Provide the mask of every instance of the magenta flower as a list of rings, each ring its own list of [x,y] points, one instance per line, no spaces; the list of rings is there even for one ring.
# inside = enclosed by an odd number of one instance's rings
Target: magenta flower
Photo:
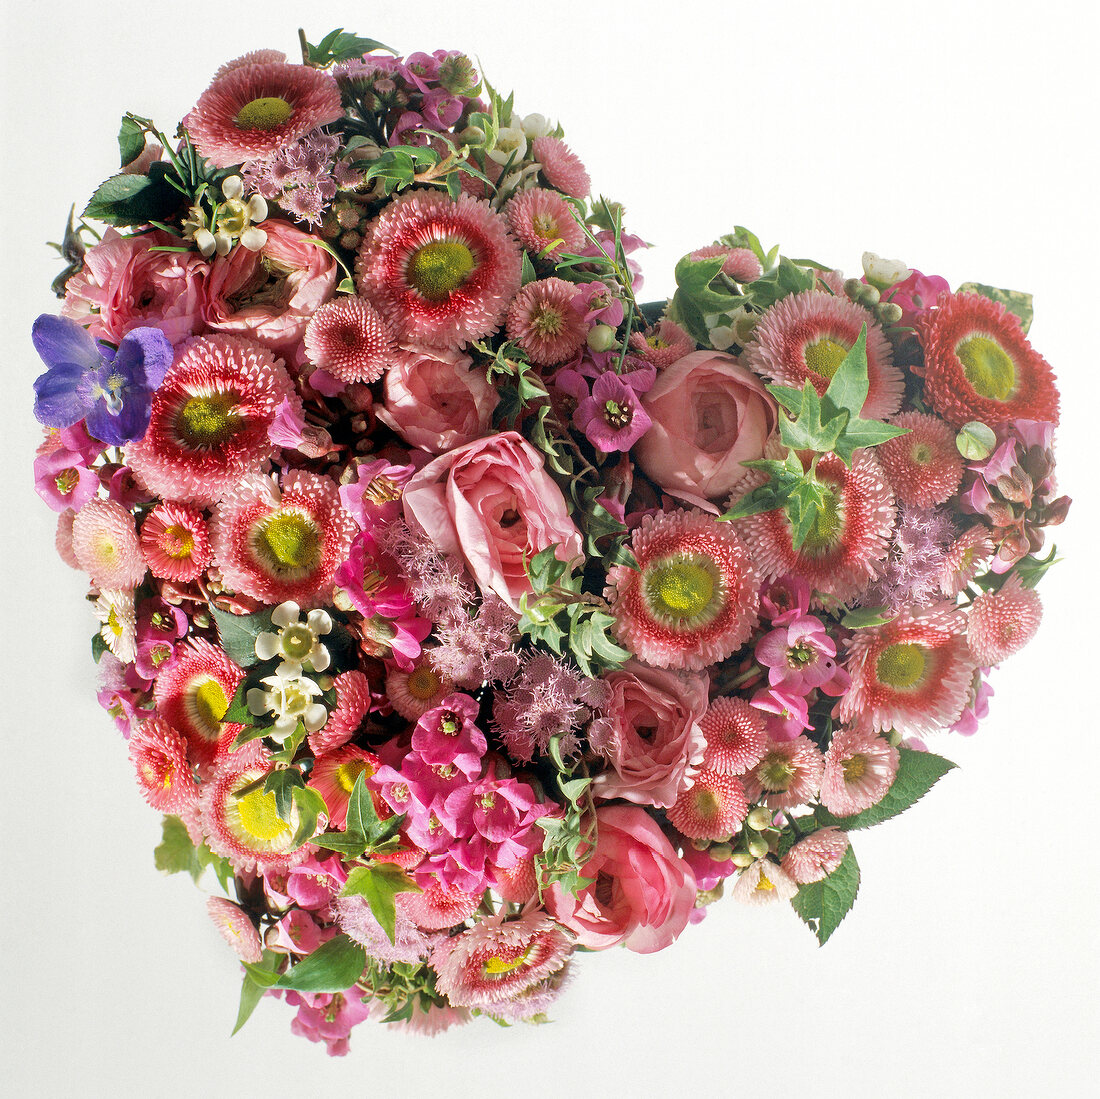
[[[811,595],[811,588],[807,581],[800,577],[792,574],[787,574],[776,579],[762,588],[760,594],[761,615],[772,620],[773,627],[781,627],[808,613]]]
[[[623,322],[624,312],[621,299],[614,295],[607,285],[599,280],[577,285],[573,301],[577,309],[583,313],[585,320],[592,324],[605,324],[616,329]]]
[[[34,466],[35,490],[53,511],[61,513],[67,510],[79,511],[96,493],[99,486],[98,472],[88,468],[81,454],[63,447],[50,453],[36,458]]]
[[[804,697],[785,687],[771,687],[758,691],[751,699],[751,705],[765,714],[767,732],[773,741],[787,742],[796,739],[803,730],[810,727],[807,702]]]
[[[896,284],[883,293],[882,300],[894,303],[902,308],[903,314],[899,324],[905,326],[912,327],[919,314],[934,306],[941,292],[950,292],[950,284],[943,277],[925,275],[918,271],[914,270],[905,280]]]
[[[573,416],[573,422],[602,453],[629,450],[651,425],[651,421],[641,404],[633,388],[617,375],[609,371],[596,380],[591,395],[580,402]]]
[[[412,734],[411,747],[426,763],[435,766],[452,764],[470,777],[480,774],[482,758],[487,750],[486,736],[475,724],[479,708],[478,703],[468,695],[457,692],[444,698],[439,706],[425,713],[418,722]]]
[[[796,694],[803,695],[833,678],[836,671],[836,645],[819,619],[810,615],[803,615],[764,636],[756,646],[756,659],[769,669],[769,685],[780,686]]]

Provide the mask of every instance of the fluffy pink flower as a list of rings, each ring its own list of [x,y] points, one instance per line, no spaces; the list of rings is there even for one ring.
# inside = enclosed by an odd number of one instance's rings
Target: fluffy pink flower
[[[574,285],[558,278],[552,277],[530,282],[517,293],[508,310],[507,319],[507,335],[522,347],[532,362],[544,366],[556,365],[574,357],[584,344],[588,333],[588,325],[573,303],[575,291]]]
[[[819,800],[830,812],[840,816],[849,816],[877,804],[890,788],[899,767],[899,754],[896,748],[874,732],[848,728],[842,728],[834,731],[829,747],[826,752]]]
[[[129,741],[129,753],[143,797],[154,808],[166,813],[177,813],[195,803],[198,791],[187,758],[187,741],[160,717],[155,716],[142,721],[132,729]]]
[[[97,587],[124,590],[135,588],[145,576],[146,568],[133,518],[129,511],[114,501],[97,498],[88,501],[75,517],[73,524],[73,552],[82,569],[87,572]]]
[[[403,893],[396,896],[395,933],[392,942],[375,917],[365,896],[353,895],[337,898],[334,904],[337,924],[351,938],[365,947],[371,956],[391,964],[397,962],[410,963],[419,961],[429,956],[435,945],[445,938],[442,934],[421,931],[406,912]]]
[[[967,642],[979,665],[988,666],[997,664],[1022,648],[1030,641],[1038,629],[1042,616],[1042,604],[1037,591],[1022,586],[1018,574],[1013,574],[998,590],[981,593],[975,600],[969,611],[967,622]]]
[[[696,349],[695,343],[691,336],[678,325],[664,317],[659,323],[641,332],[631,334],[630,345],[634,353],[660,370],[666,368]]]
[[[206,522],[202,512],[198,509],[184,504],[167,501],[157,505],[148,513],[141,527],[140,538],[142,552],[151,572],[158,578],[186,584],[198,578],[212,561]]]
[[[481,902],[481,895],[467,893],[452,887],[435,884],[418,893],[402,894],[402,907],[405,913],[421,930],[430,931],[444,930],[462,924],[476,912]]]
[[[210,896],[207,902],[208,913],[221,935],[242,961],[250,963],[257,963],[262,959],[263,947],[257,929],[250,918],[240,906],[224,898]]]
[[[230,69],[222,69],[185,118],[183,124],[199,152],[217,167],[225,167],[268,156],[318,127],[335,121],[342,116],[340,94],[333,76],[324,70],[272,60],[244,62],[243,58]]]
[[[756,254],[749,248],[713,244],[697,249],[691,253],[689,258],[694,261],[723,256],[722,273],[737,282],[747,284],[756,281],[763,274],[763,268]]]
[[[557,259],[562,252],[575,253],[582,247],[584,240],[583,233],[570,207],[557,192],[536,187],[521,192],[510,200],[504,211],[509,226],[517,239],[528,252],[537,257],[545,253],[546,258]]]
[[[706,675],[692,675],[658,669],[633,661],[620,670],[609,672],[603,677],[612,694],[605,708],[606,718],[598,740],[598,749],[611,766],[595,778],[592,789],[603,799],[621,798],[639,804],[666,808],[672,805],[680,792],[690,787],[691,780],[702,760],[705,742],[699,723],[707,711],[708,681]]]
[[[696,899],[696,879],[691,869],[679,856],[654,819],[644,810],[634,806],[601,806],[597,808],[597,843],[580,873],[593,882],[574,895],[553,884],[546,893],[546,906],[553,916],[576,935],[579,944],[598,951],[621,943],[637,953],[653,953],[670,945],[686,927]]]
[[[759,763],[742,778],[749,803],[760,803],[771,809],[789,809],[806,803],[817,796],[823,771],[823,758],[816,746],[804,735],[788,741],[771,741]]]
[[[442,192],[412,191],[390,202],[372,225],[359,253],[356,265],[358,290],[378,307],[400,340],[453,349],[496,331],[520,282],[520,250],[508,232],[506,223],[488,204],[464,194],[454,201]]]
[[[963,475],[963,461],[955,444],[956,431],[939,417],[919,412],[906,412],[893,417],[891,422],[894,426],[908,429],[908,434],[893,438],[878,446],[875,453],[901,503],[923,508],[945,503],[957,492]]]
[[[316,756],[343,746],[358,733],[368,713],[374,705],[370,683],[366,675],[356,669],[336,675],[333,684],[338,704],[330,712],[325,725],[319,730],[309,735],[308,744]]]
[[[943,561],[940,577],[940,587],[943,594],[951,599],[957,596],[993,557],[994,546],[987,527],[976,525],[965,531],[949,548]]]
[[[461,446],[429,463],[406,484],[403,500],[406,517],[423,529],[442,552],[460,556],[483,592],[493,591],[517,612],[520,595],[531,590],[524,562],[554,543],[560,560],[573,560],[581,555],[581,541],[559,488],[544,470],[542,460],[535,448],[515,432],[504,432]]]
[[[535,139],[531,146],[535,160],[540,162],[542,173],[551,186],[569,196],[580,199],[586,198],[591,190],[591,183],[589,175],[581,161],[561,139],[548,136],[544,136]]]
[[[384,406],[377,410],[378,418],[410,444],[434,454],[444,453],[490,433],[492,415],[499,401],[497,390],[488,380],[483,369],[474,367],[471,357],[454,351],[426,348],[407,348],[398,352],[384,379]]]
[[[669,822],[685,836],[696,839],[718,840],[727,838],[738,829],[749,811],[743,787],[738,778],[703,768],[697,773],[690,788],[680,793],[675,803],[668,811]]]
[[[393,361],[396,347],[389,328],[369,302],[357,297],[344,296],[322,305],[310,320],[305,332],[305,348],[311,362],[334,377],[349,383],[359,382],[368,383],[376,381]]]
[[[764,720],[758,711],[743,699],[736,696],[716,697],[699,723],[706,743],[703,761],[703,767],[725,774],[734,775],[742,774],[758,763],[764,754],[768,741]]]
[[[818,830],[795,844],[783,859],[781,865],[784,872],[798,885],[819,881],[836,869],[850,845],[847,833],[835,827],[827,827]]]

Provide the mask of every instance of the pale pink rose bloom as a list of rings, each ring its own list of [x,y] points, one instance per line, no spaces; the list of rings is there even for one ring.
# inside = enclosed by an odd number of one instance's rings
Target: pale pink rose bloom
[[[637,953],[653,953],[671,945],[687,924],[696,900],[696,879],[689,865],[681,858],[654,819],[646,811],[633,806],[602,806],[597,809],[597,838],[594,852],[580,872],[593,882],[575,895],[553,884],[546,893],[546,907],[558,921],[575,933],[580,945],[599,951],[621,943]]]
[[[634,458],[647,475],[665,490],[694,501],[726,497],[747,472],[740,462],[762,458],[766,442],[777,427],[777,406],[758,379],[731,356],[719,352],[698,351],[682,357],[660,373],[652,389],[642,397],[642,403],[653,424],[633,448]]]
[[[442,552],[459,556],[483,592],[494,592],[517,613],[521,594],[532,592],[523,561],[554,544],[560,561],[579,559],[583,546],[560,489],[545,471],[539,453],[516,432],[504,432],[463,445],[431,461],[408,481],[402,498],[406,518],[425,532]]]
[[[705,753],[706,741],[699,723],[708,710],[709,679],[706,674],[693,674],[653,668],[633,660],[621,670],[608,673],[603,678],[612,692],[611,702],[605,707],[606,725],[602,724],[599,748],[612,767],[595,778],[592,790],[603,799],[621,798],[639,804],[665,808],[673,806],[679,793],[688,789]]]
[[[197,252],[181,253],[151,251],[155,246],[178,245],[178,240],[161,231],[125,238],[112,228],[108,228],[101,241],[87,251],[83,268],[68,281],[61,314],[87,326],[93,337],[117,343],[134,327],[151,326],[159,328],[173,345],[203,330],[204,284],[210,269]]]
[[[251,336],[274,350],[288,350],[303,339],[309,321],[321,305],[332,297],[337,283],[337,264],[318,238],[285,222],[269,219],[262,224],[268,239],[260,251],[251,251],[238,245],[227,256],[214,259],[206,286],[205,320],[211,329]]]
[[[411,347],[400,352],[384,377],[384,407],[377,409],[377,417],[410,444],[435,454],[442,453],[486,435],[490,429],[491,417],[499,399],[496,389],[487,380],[484,371],[472,369],[472,358],[452,350]]]

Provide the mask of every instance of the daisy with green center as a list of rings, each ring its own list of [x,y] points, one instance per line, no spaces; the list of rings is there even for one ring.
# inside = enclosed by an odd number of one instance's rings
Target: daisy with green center
[[[638,563],[637,570],[618,565],[609,570],[606,594],[615,620],[614,632],[618,640],[652,666],[700,670],[735,653],[749,637],[758,620],[758,580],[746,548],[731,527],[702,512],[684,510],[647,515],[633,534],[631,548]]]
[[[746,797],[750,803],[758,803],[774,810],[786,810],[808,803],[817,796],[823,772],[823,757],[815,744],[807,736],[801,735],[793,739],[781,741],[770,740],[762,758],[742,779]]]
[[[274,608],[271,615],[272,624],[278,628],[278,632],[264,632],[258,635],[255,642],[255,652],[260,661],[282,657],[279,672],[298,674],[307,664],[310,671],[317,673],[325,671],[330,665],[330,654],[319,639],[331,631],[333,623],[327,611],[319,608],[309,611],[305,621],[301,620],[299,605],[293,601],[287,601]]]

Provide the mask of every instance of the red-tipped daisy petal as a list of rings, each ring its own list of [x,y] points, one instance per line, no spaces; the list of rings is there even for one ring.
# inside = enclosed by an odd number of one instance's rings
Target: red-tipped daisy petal
[[[742,778],[747,799],[753,803],[759,802],[771,809],[789,809],[806,803],[817,796],[823,771],[823,758],[816,745],[804,735],[789,741],[772,741],[758,764]]]
[[[476,912],[481,902],[481,895],[466,893],[454,887],[433,884],[419,894],[409,893],[401,895],[402,908],[406,916],[422,930],[429,931],[443,930],[462,923]]]
[[[900,502],[923,509],[944,503],[954,495],[961,482],[964,464],[956,446],[956,433],[945,421],[936,416],[917,412],[906,412],[893,417],[891,422],[894,426],[907,429],[907,434],[890,439],[876,448],[875,453]]]
[[[876,805],[887,793],[897,773],[899,762],[899,750],[874,732],[847,728],[835,730],[825,755],[824,770],[821,785],[820,800],[827,810],[839,816],[849,816]]]
[[[1033,349],[1023,333],[1018,319],[1000,304],[977,294],[942,294],[935,309],[923,311],[916,324],[925,355],[924,375],[926,396],[937,412],[957,428],[972,420],[991,425],[1022,419],[1058,424],[1060,403],[1051,366]]]
[[[321,306],[311,319],[305,333],[305,347],[311,363],[335,377],[349,383],[371,383],[378,379],[393,361],[396,345],[388,326],[371,304],[359,297],[344,296]]]
[[[940,581],[941,590],[944,595],[952,598],[958,595],[983,568],[993,555],[994,546],[988,530],[983,526],[977,525],[964,532],[949,548],[943,560]]]
[[[899,411],[904,391],[904,381],[901,371],[893,365],[891,346],[871,313],[843,296],[819,290],[810,290],[789,295],[766,311],[754,330],[753,338],[742,356],[744,364],[777,384],[800,389],[809,379],[819,394],[823,394],[839,366],[856,341],[863,326],[868,326],[866,347],[869,387],[861,415],[868,419],[883,419]]]
[[[129,741],[129,752],[143,797],[154,809],[169,813],[178,813],[192,805],[196,800],[198,791],[187,758],[187,742],[178,732],[158,717],[152,717],[133,727]]]
[[[206,520],[199,509],[175,502],[165,501],[154,507],[142,524],[140,535],[141,549],[151,572],[158,578],[183,583],[197,579],[212,562]]]
[[[765,721],[760,711],[741,698],[731,696],[715,698],[699,724],[707,743],[702,766],[724,774],[741,775],[757,764],[765,753],[768,739]]]
[[[314,767],[308,785],[318,791],[324,799],[328,812],[330,825],[342,830],[346,828],[347,812],[351,794],[359,774],[364,775],[364,781],[370,778],[382,763],[376,755],[353,746],[348,745],[316,757]],[[391,815],[379,796],[372,792],[371,796],[377,811],[381,808],[386,808],[385,816]]]
[[[590,176],[578,156],[559,138],[545,136],[534,139],[532,150],[535,159],[542,166],[542,173],[551,186],[569,196],[580,199],[586,198],[591,190]]]
[[[906,610],[884,626],[861,629],[848,641],[848,655],[845,667],[851,677],[851,686],[838,703],[837,712],[842,722],[858,722],[876,732],[892,728],[904,736],[920,736],[954,724],[970,698],[972,678],[976,663],[965,638],[966,618],[961,611],[948,604],[926,608],[914,614]]]
[[[609,572],[605,596],[611,603],[615,636],[645,661],[657,667],[700,669],[730,656],[748,639],[758,619],[758,580],[746,548],[731,527],[701,512],[685,510],[646,515],[632,536],[631,547],[638,564],[637,570],[615,565]]]
[[[555,260],[561,252],[577,253],[584,244],[583,233],[574,216],[571,208],[557,192],[537,187],[522,192],[511,199],[505,208],[504,213],[512,232],[525,250],[537,256],[543,254]]]
[[[348,742],[357,734],[373,704],[370,682],[365,674],[357,670],[336,675],[333,685],[337,699],[337,705],[330,713],[325,725],[319,730],[309,735],[308,742],[311,750],[317,755],[332,751]]]
[[[357,257],[356,270],[359,292],[372,301],[400,341],[419,343],[434,347],[455,348],[496,331],[521,280],[520,249],[508,232],[506,222],[487,203],[464,194],[454,201],[441,192],[415,191],[393,200],[372,224]]]
[[[537,880],[533,859],[527,858],[518,861],[513,867],[506,869],[493,867],[493,888],[502,899],[511,903],[526,904],[537,893]]]
[[[1042,617],[1042,605],[1038,593],[1032,589],[1023,587],[1017,575],[1013,574],[998,591],[984,592],[975,599],[968,616],[967,641],[979,665],[988,666],[997,664],[1022,648],[1031,640],[1040,625]]]
[[[850,845],[847,834],[837,827],[826,827],[817,831],[794,845],[782,861],[781,867],[790,878],[799,885],[821,880],[836,869]]]
[[[386,694],[395,711],[410,721],[416,721],[454,689],[453,681],[436,670],[430,660],[431,649],[423,651],[414,662],[412,670],[407,672],[395,667],[388,667],[385,685]]]
[[[93,498],[77,513],[73,522],[73,552],[81,568],[88,573],[95,585],[100,588],[119,590],[132,589],[144,579],[146,569],[132,515],[120,504],[112,500]]]
[[[522,347],[532,362],[545,366],[558,364],[574,357],[584,344],[588,333],[588,324],[574,304],[575,286],[555,277],[530,282],[518,292],[508,310],[507,323],[507,334]]]
[[[149,429],[142,439],[126,446],[126,456],[140,483],[160,497],[204,506],[213,503],[250,471],[258,471],[274,450],[268,433],[283,399],[298,404],[295,388],[283,366],[267,349],[239,337],[218,335],[189,341],[177,350],[177,358],[154,395]]]
[[[738,778],[704,769],[697,773],[691,788],[679,794],[675,803],[668,811],[669,822],[685,836],[695,839],[719,840],[728,838],[736,831],[748,812],[748,805],[743,787]]]
[[[212,896],[207,901],[208,913],[223,938],[239,957],[243,961],[252,964],[258,963],[262,959],[263,948],[258,931],[249,916],[239,906],[224,898]]]

